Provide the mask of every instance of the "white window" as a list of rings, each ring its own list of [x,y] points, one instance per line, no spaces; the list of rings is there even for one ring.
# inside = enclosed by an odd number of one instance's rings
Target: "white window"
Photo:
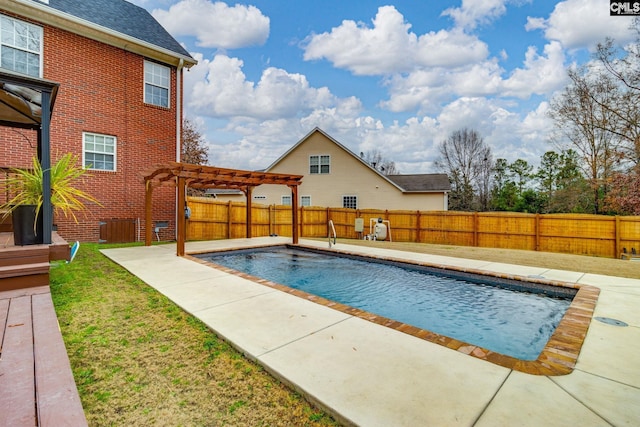
[[[43,33],[42,28],[37,26],[2,15],[0,15],[0,67],[9,70],[34,77],[42,77],[42,45]]]
[[[168,108],[169,104],[170,78],[170,68],[153,62],[145,61],[144,64],[144,101],[145,103]]]
[[[116,137],[91,133],[83,133],[83,164],[85,168],[97,170],[116,171]]]
[[[292,204],[292,200],[290,195],[285,195],[287,196],[282,195],[284,196],[281,196],[281,204],[285,206],[291,206]]]
[[[302,195],[300,201],[301,206],[311,206],[311,196],[309,195]]]
[[[342,197],[343,201],[343,208],[357,209],[358,208],[357,203],[357,196],[353,195],[345,195]]]
[[[330,155],[313,155],[309,157],[309,174],[330,174]]]

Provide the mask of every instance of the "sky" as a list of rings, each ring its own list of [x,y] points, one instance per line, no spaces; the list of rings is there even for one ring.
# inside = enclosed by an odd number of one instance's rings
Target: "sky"
[[[184,74],[184,115],[195,124],[209,147],[209,165],[258,171],[266,168],[317,126],[356,154],[378,151],[403,174],[436,173],[434,162],[439,156],[438,146],[454,131],[466,128],[477,131],[496,157],[512,162],[521,158],[536,166],[544,152],[558,149],[549,141],[553,123],[548,114],[550,100],[568,85],[567,68],[589,62],[597,44],[609,36],[621,44],[632,42],[631,17],[610,16],[608,0],[539,1],[535,0],[361,0],[258,0],[226,2],[207,0],[129,0],[148,10],[199,63]]]

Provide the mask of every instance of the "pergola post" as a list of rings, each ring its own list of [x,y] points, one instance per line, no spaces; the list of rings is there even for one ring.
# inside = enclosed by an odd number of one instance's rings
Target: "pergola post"
[[[145,246],[151,246],[152,238],[152,201],[153,187],[151,181],[145,180],[145,242]]]
[[[47,90],[42,90],[41,97],[42,112],[41,121],[41,126],[38,132],[38,144],[41,149],[41,156],[40,161],[42,169],[43,178],[42,185],[43,192],[42,205],[43,229],[43,244],[52,244],[53,218],[53,208],[51,202],[51,167],[50,144],[50,126],[51,112],[49,107],[51,100],[51,91]]]
[[[289,187],[291,187],[292,195],[292,241],[294,245],[298,244],[299,240],[298,236],[299,232],[298,225],[298,185],[293,185]]]
[[[252,238],[252,191],[253,187],[247,186],[245,190],[246,200],[246,238]]]
[[[177,206],[177,256],[185,256],[186,221],[185,214],[186,201],[185,194],[185,187],[186,183],[184,177],[179,176],[177,180],[178,197]]]

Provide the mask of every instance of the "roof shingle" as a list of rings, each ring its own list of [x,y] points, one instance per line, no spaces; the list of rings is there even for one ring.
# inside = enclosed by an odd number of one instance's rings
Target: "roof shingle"
[[[451,191],[450,183],[447,174],[408,174],[406,175],[387,175],[386,177],[407,192],[420,192],[443,191]]]
[[[145,9],[123,0],[49,0],[48,6],[57,10],[106,28],[168,50],[187,57],[192,57]]]

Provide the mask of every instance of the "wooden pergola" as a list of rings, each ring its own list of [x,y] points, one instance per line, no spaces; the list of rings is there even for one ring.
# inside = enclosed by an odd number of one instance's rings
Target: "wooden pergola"
[[[259,172],[220,168],[216,167],[174,162],[170,162],[157,165],[150,169],[141,173],[145,184],[145,245],[150,247],[152,239],[152,197],[153,189],[160,186],[177,187],[177,222],[176,226],[177,238],[177,256],[185,256],[186,222],[184,211],[186,207],[186,188],[200,189],[215,188],[242,190],[246,197],[246,238],[252,238],[251,226],[252,222],[252,191],[254,187],[264,184],[286,185],[292,189],[292,234],[293,244],[298,244],[298,187],[301,183],[303,175],[295,175]]]

